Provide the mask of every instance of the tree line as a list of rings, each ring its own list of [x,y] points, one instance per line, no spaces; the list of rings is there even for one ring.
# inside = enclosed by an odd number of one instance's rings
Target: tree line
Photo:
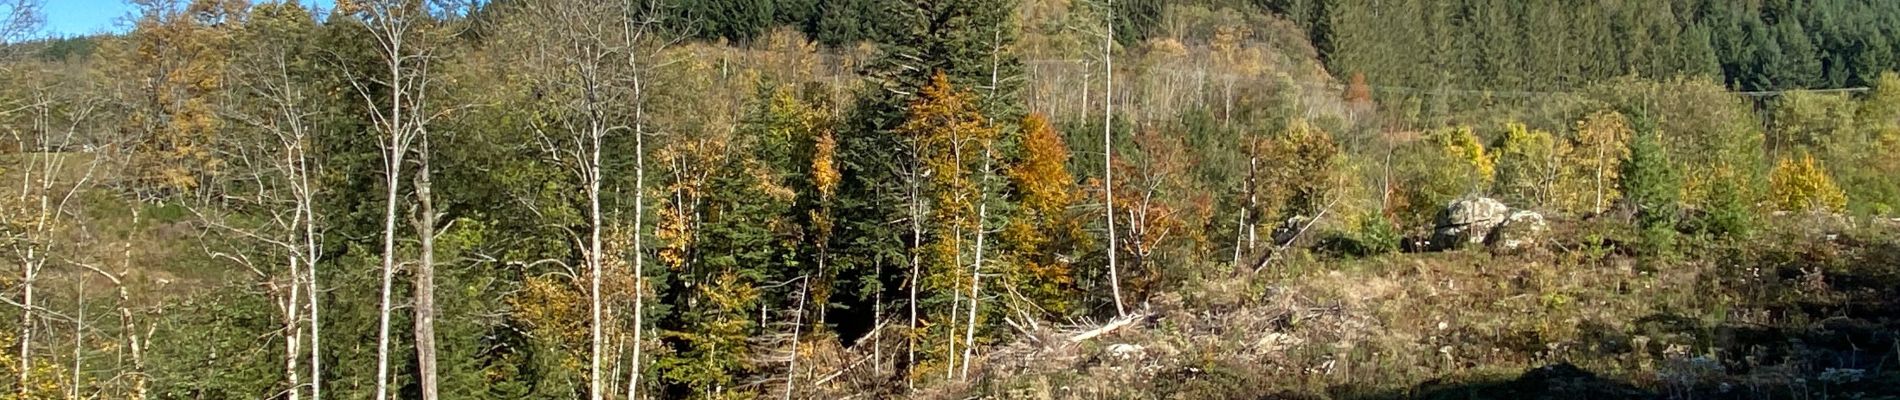
[[[292,2],[144,0],[124,35],[7,45],[0,102],[5,159],[4,239],[16,272],[3,278],[6,391],[17,398],[690,398],[813,397],[862,391],[887,396],[978,379],[992,349],[1074,319],[1121,320],[1185,284],[1269,271],[1285,257],[1363,257],[1395,252],[1451,200],[1483,194],[1562,217],[1602,216],[1629,224],[1648,253],[1667,254],[1678,237],[1746,237],[1756,216],[1775,210],[1892,215],[1900,193],[1900,89],[1889,62],[1797,72],[1798,82],[1730,72],[1726,49],[1703,61],[1597,71],[1582,51],[1544,59],[1522,43],[1460,44],[1540,35],[1476,29],[1480,15],[1524,30],[1546,15],[1564,32],[1613,32],[1643,11],[1693,9],[1695,18],[1655,22],[1657,33],[1727,16],[1794,24],[1795,35],[1863,34],[1826,18],[1880,18],[1878,2],[1772,3],[1723,15],[1712,2],[1664,2],[1605,7],[1390,2],[1376,10],[1344,2],[954,1],[493,1],[345,0],[321,11]],[[1569,89],[1534,104],[1488,104],[1417,119],[1418,104],[1371,89],[1386,84]],[[1587,44],[1631,63],[1663,62],[1669,41],[1615,37]],[[1731,89],[1871,85],[1866,93],[1793,93],[1759,104]],[[1384,11],[1420,17],[1424,36],[1369,29]],[[1742,56],[1735,67],[1781,74],[1804,69],[1760,66]],[[1850,17],[1829,7],[1864,7],[1872,17]],[[1074,61],[1056,66],[1034,62],[1053,55]],[[1773,63],[1823,60],[1780,54]]]

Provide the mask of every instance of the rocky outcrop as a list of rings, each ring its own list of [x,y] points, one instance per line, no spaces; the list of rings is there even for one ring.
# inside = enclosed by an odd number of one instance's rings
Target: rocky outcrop
[[[1462,249],[1480,245],[1496,253],[1515,253],[1538,247],[1545,239],[1550,226],[1542,214],[1527,210],[1514,210],[1502,202],[1488,197],[1468,197],[1451,202],[1439,213],[1431,232],[1429,240],[1416,242],[1407,241],[1406,251],[1441,251]]]
[[[1429,247],[1435,250],[1450,250],[1463,248],[1467,246],[1483,244],[1492,231],[1506,220],[1510,211],[1509,207],[1497,200],[1485,197],[1470,197],[1451,202],[1437,217]]]
[[[1522,252],[1540,246],[1544,240],[1549,227],[1542,214],[1536,212],[1524,210],[1518,210],[1509,214],[1502,223],[1492,230],[1486,240],[1487,247],[1494,253],[1513,253]]]

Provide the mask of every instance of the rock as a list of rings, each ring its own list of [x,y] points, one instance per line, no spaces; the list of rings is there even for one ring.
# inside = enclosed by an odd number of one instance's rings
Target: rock
[[[1548,224],[1540,213],[1524,210],[1520,210],[1511,213],[1504,221],[1491,231],[1486,241],[1490,250],[1497,253],[1513,253],[1535,248],[1541,244],[1549,228]]]
[[[1451,202],[1438,216],[1430,242],[1433,248],[1439,250],[1459,249],[1469,245],[1483,244],[1492,230],[1504,222],[1510,210],[1506,205],[1497,200],[1485,197],[1470,197]]]
[[[1306,342],[1303,339],[1282,333],[1276,332],[1265,335],[1254,343],[1254,350],[1259,354],[1280,354],[1302,345]]]
[[[1143,346],[1124,343],[1112,344],[1106,348],[1106,352],[1111,355],[1121,359],[1128,359],[1135,358],[1143,353],[1144,349]]]

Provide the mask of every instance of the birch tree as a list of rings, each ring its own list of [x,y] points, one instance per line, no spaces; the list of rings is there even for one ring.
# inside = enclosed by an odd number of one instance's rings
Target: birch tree
[[[528,4],[520,35],[530,37],[527,58],[540,65],[537,69],[552,72],[535,76],[538,86],[548,91],[555,108],[549,120],[536,125],[545,155],[579,178],[588,224],[577,247],[581,248],[589,301],[589,397],[598,400],[611,391],[604,376],[604,327],[610,324],[603,316],[604,293],[601,285],[604,275],[616,272],[603,270],[607,256],[601,238],[608,227],[602,202],[603,182],[609,179],[608,163],[602,160],[603,151],[617,136],[632,135],[635,144],[634,221],[631,233],[634,317],[633,359],[626,388],[627,398],[637,398],[642,341],[640,316],[643,312],[641,219],[644,212],[644,105],[645,83],[640,74],[648,56],[640,45],[647,37],[650,21],[635,19],[636,4],[629,0],[619,3],[588,1],[553,1]]]
[[[378,323],[376,399],[388,399],[389,323],[392,305],[392,288],[397,270],[396,225],[399,204],[404,198],[401,187],[411,152],[415,152],[417,177],[413,181],[417,212],[412,221],[419,237],[420,257],[413,274],[415,291],[412,309],[417,356],[418,384],[423,400],[436,400],[436,353],[434,333],[434,266],[433,251],[437,217],[433,202],[428,138],[430,122],[441,115],[429,101],[433,79],[431,67],[439,59],[446,40],[438,21],[429,13],[431,9],[457,10],[452,4],[411,0],[345,0],[337,2],[337,14],[352,15],[373,40],[380,60],[378,71],[361,76],[349,71],[356,92],[368,107],[381,151],[384,176],[385,202],[382,225],[381,287]]]
[[[1105,77],[1103,128],[1103,148],[1104,152],[1103,175],[1103,184],[1108,245],[1108,278],[1110,282],[1112,294],[1118,316],[1126,316],[1126,309],[1122,297],[1117,261],[1116,233],[1114,215],[1116,211],[1113,190],[1113,133],[1114,105],[1115,101],[1113,52],[1114,46],[1114,11],[1113,0],[1107,0],[1104,8],[1105,22],[1105,32],[1102,36],[1102,57],[1104,65]]]
[[[44,22],[41,10],[41,0],[0,0],[0,44],[12,44],[28,39],[37,34]],[[0,61],[12,61],[13,52],[20,50],[12,46],[5,46],[5,49],[0,49]]]
[[[249,254],[237,250],[224,255],[248,268],[264,282],[281,313],[284,339],[284,368],[288,399],[301,399],[306,389],[312,399],[321,398],[321,359],[317,267],[321,252],[316,189],[312,184],[318,169],[312,151],[314,122],[317,116],[309,86],[315,69],[302,39],[316,27],[310,11],[291,4],[267,4],[254,8],[251,34],[234,66],[235,93],[243,101],[232,101],[222,115],[243,128],[224,148],[219,156],[241,167],[229,186],[246,189],[230,196],[222,215],[207,221],[259,249]],[[308,386],[302,382],[306,370],[309,378]],[[218,211],[204,211],[199,214],[222,214]]]
[[[43,318],[61,316],[41,305],[37,283],[46,268],[65,248],[60,245],[70,241],[62,237],[71,227],[71,218],[80,204],[79,195],[96,183],[95,177],[105,159],[97,153],[86,154],[73,151],[93,143],[81,143],[80,133],[99,104],[84,98],[69,98],[69,94],[59,92],[50,80],[34,82],[29,80],[30,87],[24,104],[7,111],[10,118],[21,122],[4,125],[5,134],[22,149],[10,174],[19,180],[9,188],[5,201],[0,203],[0,237],[19,271],[17,287],[18,299],[5,299],[8,304],[21,309],[16,346],[17,396],[27,398],[36,379],[33,347],[37,327]]]

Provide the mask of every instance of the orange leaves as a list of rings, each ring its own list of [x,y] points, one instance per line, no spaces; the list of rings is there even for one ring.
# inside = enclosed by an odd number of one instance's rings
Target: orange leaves
[[[1117,238],[1135,258],[1138,263],[1152,254],[1159,246],[1184,227],[1179,210],[1189,205],[1176,203],[1170,194],[1180,194],[1190,159],[1179,139],[1151,130],[1146,130],[1132,135],[1138,151],[1115,159],[1115,203],[1118,221],[1125,221],[1128,225],[1121,238]]]
[[[940,225],[937,230],[947,232],[968,231],[975,228],[976,203],[980,197],[976,180],[973,176],[997,133],[985,125],[983,116],[967,99],[966,94],[953,88],[944,73],[937,73],[909,108],[908,118],[897,130],[914,141],[925,178],[929,180],[929,193],[936,206],[933,212],[933,221]]]
[[[1038,213],[1046,215],[1060,213],[1074,201],[1075,191],[1074,176],[1067,170],[1067,164],[1071,156],[1070,151],[1063,139],[1049,124],[1045,117],[1040,114],[1029,114],[1022,123],[1022,161],[1009,169],[1009,175],[1021,193],[1023,205]]]
[[[1351,75],[1345,92],[1344,97],[1348,104],[1356,108],[1364,109],[1372,106],[1372,97],[1370,88],[1363,73],[1356,72]]]
[[[967,94],[953,87],[944,73],[940,72],[932,76],[931,83],[923,88],[916,100],[911,103],[906,122],[898,130],[933,147],[959,147],[965,145],[965,141],[994,139],[994,130],[986,128],[982,116],[968,100]]]

